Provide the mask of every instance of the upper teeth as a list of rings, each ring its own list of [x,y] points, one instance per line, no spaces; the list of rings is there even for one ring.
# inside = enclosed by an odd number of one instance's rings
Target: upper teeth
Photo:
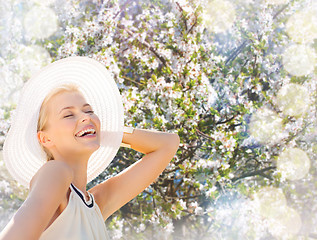
[[[89,132],[93,134],[95,133],[95,130],[93,129],[87,129],[82,131],[81,131],[76,135],[79,137],[83,135],[85,133]]]

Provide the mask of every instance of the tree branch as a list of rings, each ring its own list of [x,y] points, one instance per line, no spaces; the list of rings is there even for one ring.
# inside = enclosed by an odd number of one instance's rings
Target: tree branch
[[[208,135],[202,132],[196,128],[196,131],[201,135],[206,138],[213,140],[215,140],[215,139]]]
[[[244,49],[247,42],[247,40],[245,40],[233,53],[229,56],[225,63],[226,67],[229,63],[229,62],[233,61],[242,51]]]
[[[177,5],[179,9],[182,14],[182,17],[185,25],[185,29],[187,32],[187,22],[183,14],[184,10],[183,9],[177,1],[176,4]]]
[[[277,18],[277,16],[281,14],[289,5],[291,3],[288,3],[284,5],[273,17],[273,19]]]
[[[138,42],[150,50],[162,63],[165,67],[169,67],[165,59],[147,42],[146,41],[142,42],[138,39],[136,38]],[[130,30],[126,28],[122,25],[119,25],[117,26],[125,31],[132,37],[136,34]]]
[[[140,86],[144,85],[142,84],[127,77],[123,76],[122,77],[123,79],[133,82],[139,85]]]
[[[226,67],[229,63],[229,62],[233,61],[239,54],[244,49],[247,42],[247,40],[245,40],[233,53],[229,56],[225,63]],[[278,11],[273,17],[273,19],[277,18],[277,16],[281,14],[288,6],[291,3],[289,3],[287,4]]]
[[[196,25],[197,23],[197,16],[195,16],[195,22],[194,23],[188,31],[187,33],[191,33],[191,32]]]
[[[270,167],[269,167],[259,170],[247,173],[235,178],[231,178],[232,182],[235,182],[241,179],[252,176],[260,175],[262,176],[270,179],[270,177],[269,176],[264,174],[267,170],[268,171],[274,169],[275,169],[277,168],[272,166]]]
[[[217,122],[216,125],[220,124],[224,124],[233,120],[236,116],[234,116],[232,117],[221,122],[222,121]]]
[[[128,4],[134,0],[129,0],[125,2],[121,7],[119,11],[115,14],[114,19],[116,19],[116,18],[123,10],[124,9],[125,9]]]

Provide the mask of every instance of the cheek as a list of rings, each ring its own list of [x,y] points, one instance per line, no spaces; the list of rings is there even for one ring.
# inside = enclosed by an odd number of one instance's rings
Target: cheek
[[[98,116],[96,116],[93,118],[95,122],[98,126],[100,129],[100,120]]]
[[[56,132],[60,135],[64,136],[68,136],[70,134],[76,134],[74,133],[76,124],[72,121],[70,120],[68,121],[64,121],[64,122],[57,125],[56,126]]]

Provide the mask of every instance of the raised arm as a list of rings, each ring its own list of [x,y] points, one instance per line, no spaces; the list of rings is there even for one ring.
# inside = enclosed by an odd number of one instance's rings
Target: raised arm
[[[145,154],[142,159],[138,161],[117,175],[94,187],[90,190],[94,195],[103,215],[104,219],[107,219],[110,215],[139,194],[155,180],[166,167],[175,154],[179,146],[180,141],[178,134],[141,129],[135,129],[133,134],[124,133],[123,139],[122,143],[130,144],[133,149]]]
[[[73,177],[71,168],[63,162],[57,161],[49,161],[43,165],[32,179],[32,186],[29,194],[27,198],[0,234],[0,240],[10,240],[15,239],[34,240],[39,239],[40,236],[45,229],[66,194]]]

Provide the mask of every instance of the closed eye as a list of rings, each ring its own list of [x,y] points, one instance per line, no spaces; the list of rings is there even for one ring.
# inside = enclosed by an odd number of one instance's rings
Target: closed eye
[[[64,116],[64,118],[66,118],[74,115],[72,114]],[[88,111],[85,113],[94,113],[94,111]]]

